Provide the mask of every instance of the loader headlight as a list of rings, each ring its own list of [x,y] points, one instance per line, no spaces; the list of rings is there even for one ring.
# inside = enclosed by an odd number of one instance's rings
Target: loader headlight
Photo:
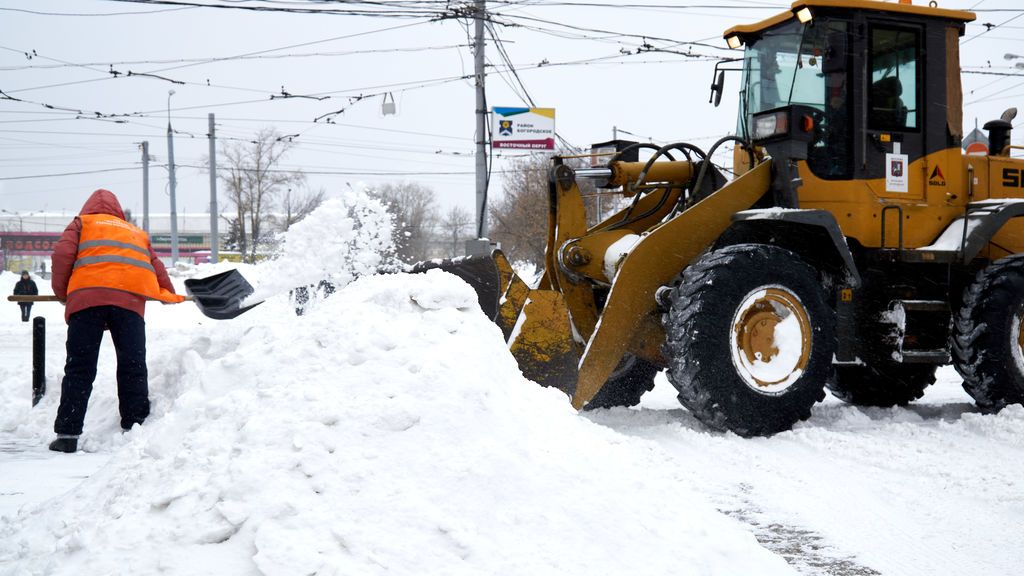
[[[789,109],[783,109],[759,115],[755,115],[752,120],[752,140],[757,141],[765,140],[788,133],[789,129]]]
[[[815,116],[821,112],[816,109],[805,105],[791,105],[755,114],[749,119],[749,137],[753,144],[760,146],[766,146],[779,143],[789,143],[795,147],[785,152],[788,157],[793,158],[806,154],[806,146],[813,141],[815,134]],[[775,146],[776,152],[781,150]]]
[[[734,34],[726,37],[727,46],[731,49],[739,49],[742,45],[742,41],[739,36]]]

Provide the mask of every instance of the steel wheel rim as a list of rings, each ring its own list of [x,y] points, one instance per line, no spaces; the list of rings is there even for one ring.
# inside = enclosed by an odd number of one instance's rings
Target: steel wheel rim
[[[805,307],[797,295],[782,286],[767,286],[751,291],[741,302],[737,308],[730,326],[729,342],[734,368],[747,386],[761,394],[780,394],[793,385],[806,370],[810,357],[812,342],[812,333],[810,319]]]

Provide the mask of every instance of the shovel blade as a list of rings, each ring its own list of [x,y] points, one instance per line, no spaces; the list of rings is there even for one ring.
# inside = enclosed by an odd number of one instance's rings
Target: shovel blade
[[[203,314],[210,318],[220,320],[234,318],[263,302],[256,302],[243,307],[241,302],[255,291],[244,277],[236,270],[230,270],[206,278],[185,280],[186,291],[191,295],[196,305]]]

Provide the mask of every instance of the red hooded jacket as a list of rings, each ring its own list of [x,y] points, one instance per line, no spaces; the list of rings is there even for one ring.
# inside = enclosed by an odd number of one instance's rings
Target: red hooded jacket
[[[106,288],[87,288],[74,291],[69,295],[67,291],[73,267],[77,257],[80,234],[82,227],[81,219],[77,217],[66,227],[52,254],[52,273],[51,284],[55,295],[66,304],[65,313],[66,322],[72,314],[87,308],[106,305],[118,306],[144,316],[146,298],[137,294]],[[105,214],[124,219],[124,213],[116,196],[108,190],[99,189],[92,194],[83,206],[80,215],[95,214]],[[149,245],[150,260],[155,272],[160,286],[173,293],[174,289],[163,264]]]

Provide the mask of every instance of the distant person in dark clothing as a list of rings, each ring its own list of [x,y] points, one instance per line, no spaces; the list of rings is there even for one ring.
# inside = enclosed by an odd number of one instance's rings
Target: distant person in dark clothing
[[[23,270],[21,274],[21,279],[16,283],[13,294],[16,295],[38,295],[38,290],[36,284],[31,278],[27,270]],[[30,313],[33,303],[31,302],[20,302],[21,314],[21,318],[23,322],[28,322],[30,318]]]
[[[147,233],[124,220],[124,213],[115,194],[102,188],[91,195],[76,218],[66,228],[52,255],[51,282],[54,293],[65,306],[65,317],[68,324],[65,371],[54,429],[58,437],[48,446],[53,451],[74,452],[83,427],[85,413],[97,370],[98,355],[103,332],[109,329],[117,354],[117,387],[122,430],[129,430],[133,425],[142,423],[149,414],[148,379],[144,314],[147,298],[169,303],[182,302],[184,297],[176,295],[163,264],[153,252]]]

